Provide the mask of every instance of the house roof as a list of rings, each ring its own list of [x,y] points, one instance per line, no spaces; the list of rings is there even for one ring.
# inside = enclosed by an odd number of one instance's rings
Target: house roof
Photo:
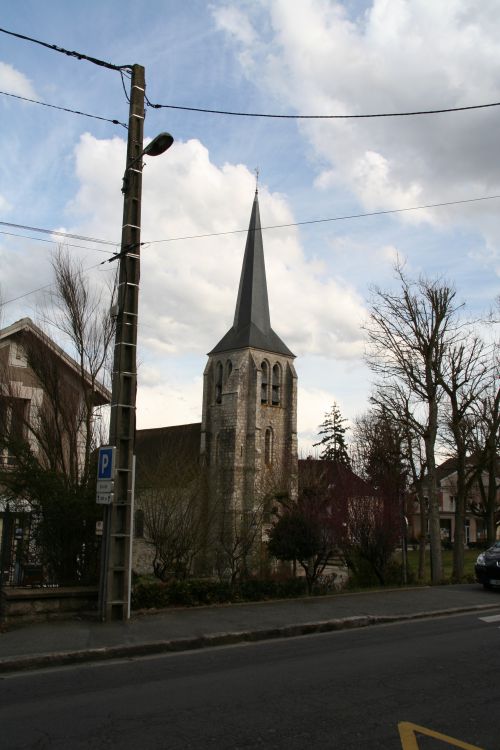
[[[295,357],[271,327],[260,217],[258,198],[258,191],[256,190],[253,204],[248,232],[233,325],[230,329],[209,354],[212,354],[250,347],[288,356]]]
[[[76,374],[80,376],[80,368],[77,362],[69,355],[27,316],[0,330],[0,342],[28,334],[34,336],[41,342],[72,371]],[[111,398],[111,393],[101,382],[97,381],[94,383],[95,393],[98,397],[98,405],[102,405],[110,402]],[[90,375],[85,373],[87,381],[90,385]]]
[[[160,477],[168,477],[174,484],[178,482],[180,477],[184,476],[194,468],[199,466],[200,458],[201,423],[189,424],[137,430],[135,443],[137,462],[137,479],[139,485],[146,485]]]
[[[306,459],[299,459],[298,463],[299,485],[306,486],[308,481],[319,481],[327,483],[329,488],[333,489],[337,488],[347,489],[352,495],[363,496],[373,496],[377,493],[372,486],[352,471],[350,468],[339,462],[330,460],[308,458]]]

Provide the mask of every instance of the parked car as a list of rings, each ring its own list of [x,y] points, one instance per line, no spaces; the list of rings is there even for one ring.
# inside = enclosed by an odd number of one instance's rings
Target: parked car
[[[478,582],[482,584],[484,588],[489,589],[495,587],[500,587],[500,541],[496,541],[492,546],[484,552],[480,553],[475,564],[475,572]]]

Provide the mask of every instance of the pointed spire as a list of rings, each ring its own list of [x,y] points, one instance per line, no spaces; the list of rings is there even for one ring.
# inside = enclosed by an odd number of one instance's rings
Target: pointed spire
[[[209,354],[218,352],[249,347],[261,349],[290,356],[294,356],[273,330],[270,324],[270,318],[264,257],[257,187],[256,188],[247,237],[233,326],[213,350]]]

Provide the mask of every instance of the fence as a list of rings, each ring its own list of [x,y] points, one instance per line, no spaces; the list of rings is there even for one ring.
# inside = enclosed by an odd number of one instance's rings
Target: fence
[[[57,568],[47,560],[48,555],[41,550],[37,532],[40,519],[27,504],[13,508],[6,504],[0,512],[0,587],[53,587],[61,585],[86,585],[97,579],[97,571],[100,555],[100,546],[102,529],[96,527],[92,534],[78,547],[71,550],[73,574],[70,579],[62,574],[61,567]],[[72,527],[68,527],[65,532],[70,540],[72,535]],[[61,581],[61,574],[66,579]]]

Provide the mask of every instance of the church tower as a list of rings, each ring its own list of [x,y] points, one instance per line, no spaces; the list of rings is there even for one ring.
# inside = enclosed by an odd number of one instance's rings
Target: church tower
[[[244,514],[254,510],[271,494],[284,493],[297,497],[297,378],[293,362],[295,356],[271,328],[258,198],[256,189],[247,238],[233,325],[210,353],[204,374],[203,406],[201,432],[201,453],[203,462],[210,470],[213,489],[226,508]]]

